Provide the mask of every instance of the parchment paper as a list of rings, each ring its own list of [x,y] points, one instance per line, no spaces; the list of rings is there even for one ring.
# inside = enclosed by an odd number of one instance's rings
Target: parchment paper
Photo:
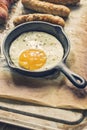
[[[81,109],[87,109],[87,87],[84,89],[78,89],[70,83],[68,79],[61,73],[60,73],[56,79],[35,79],[28,77],[22,75],[17,73],[10,70],[7,64],[3,55],[1,53],[0,62],[0,97],[11,99],[14,99],[22,101],[31,102],[44,105],[56,107],[61,108],[67,108],[74,109],[72,108]],[[66,21],[66,24],[64,29],[69,39],[71,44],[71,48],[70,53],[67,60],[67,64],[70,69],[71,70],[76,73],[80,75],[86,79],[87,81],[87,1],[85,0],[81,0],[80,5],[71,8],[71,13],[69,17]],[[4,27],[0,35],[0,36],[2,39],[1,45],[3,42],[5,36],[8,32],[8,30],[13,28],[14,26],[12,21],[15,16],[20,14],[23,13],[22,7],[22,8],[16,8],[22,6],[20,3],[13,8],[13,13],[12,11],[11,15],[15,14],[12,16],[11,20],[9,20],[4,31]],[[18,9],[22,9],[19,12],[17,15]],[[7,27],[7,31],[6,29]]]

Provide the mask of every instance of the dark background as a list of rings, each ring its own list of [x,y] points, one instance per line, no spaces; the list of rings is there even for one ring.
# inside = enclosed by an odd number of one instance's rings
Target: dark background
[[[30,130],[32,129],[28,129],[20,127],[19,127],[12,125],[0,122],[0,130]]]

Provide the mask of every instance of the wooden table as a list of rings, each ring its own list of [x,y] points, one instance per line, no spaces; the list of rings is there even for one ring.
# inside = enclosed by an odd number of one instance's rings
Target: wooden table
[[[4,122],[10,124],[11,124],[21,127],[19,126],[24,127],[24,130],[27,128],[29,129],[44,130],[79,130],[86,130],[87,128],[87,120],[86,116],[87,114],[86,110],[75,111],[60,109],[55,109],[51,107],[44,106],[38,105],[22,102],[17,101],[9,99],[6,99],[0,98],[0,122]],[[23,13],[20,4],[21,6],[21,2],[19,1],[14,7],[13,5],[11,16],[11,20],[9,15],[9,20],[6,26],[4,31],[4,26],[3,29],[3,39],[10,29],[13,27],[12,20],[13,19],[15,15]],[[68,32],[71,30],[67,30],[67,24],[66,23],[65,29],[67,33]],[[87,3],[86,0],[83,0],[81,1]],[[84,117],[85,115],[85,118],[82,117],[82,113]],[[67,19],[67,23],[70,22]],[[1,124],[1,127],[3,127],[3,124]],[[15,130],[16,128],[17,127],[13,127]],[[17,10],[16,7],[16,6],[18,6]],[[15,13],[14,15],[14,11],[15,9]],[[11,126],[11,130],[12,130],[12,127]],[[4,126],[8,127],[5,125],[4,125]],[[1,34],[0,36],[2,36]],[[10,128],[8,129],[10,130]],[[17,129],[19,130],[19,128]],[[22,128],[20,129],[22,130]]]

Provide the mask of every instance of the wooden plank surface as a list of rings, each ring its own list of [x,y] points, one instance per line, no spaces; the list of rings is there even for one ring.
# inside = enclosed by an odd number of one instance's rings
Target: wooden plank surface
[[[46,129],[47,130],[58,130],[56,129],[61,130],[61,129],[68,130],[69,128],[73,128],[71,129],[73,130],[75,127],[79,129],[76,130],[80,130],[79,127],[82,128],[84,126],[85,128],[86,120],[86,119],[81,120],[83,121],[79,120],[82,119],[82,114],[77,111],[78,112],[68,111],[70,110],[57,109],[45,107],[36,105],[35,107],[35,105],[21,102],[6,100],[0,100],[3,102],[0,102],[0,121],[3,121],[7,123],[13,124],[27,128],[42,130]],[[34,114],[40,115],[47,116],[59,119],[61,119],[57,122],[54,121],[56,120],[50,121],[43,119],[37,118],[33,116],[31,116],[31,113]],[[60,120],[62,120],[66,121],[65,120],[69,122],[71,122],[70,124],[62,121]],[[72,125],[72,121],[75,124],[73,125]],[[78,122],[79,121],[81,122]]]
[[[51,112],[53,117],[57,116],[59,118],[66,119],[73,122],[74,121],[78,120],[81,116],[81,114],[76,114],[71,112],[62,111],[58,109],[54,112],[52,109],[52,113],[48,107],[44,109],[44,107],[41,108],[40,106],[38,107],[34,105],[33,106],[29,104],[23,103],[20,102],[19,104],[16,102],[12,100],[14,99],[22,101],[35,102],[39,104],[44,104],[54,106],[64,107],[73,108],[87,109],[87,103],[86,105],[87,99],[87,89],[81,90],[80,91],[76,89],[77,88],[72,89],[73,87],[70,82],[61,75],[57,82],[55,81],[56,86],[55,84],[54,88],[57,88],[53,90],[53,82],[49,83],[49,87],[47,82],[46,84],[45,82],[45,90],[43,93],[43,86],[40,90],[36,88],[35,87],[37,80],[34,85],[33,83],[34,89],[33,87],[34,91],[31,89],[33,88],[27,89],[28,87],[27,84],[23,83],[22,85],[18,82],[17,78],[12,78],[14,77],[17,76],[18,78],[21,76],[14,74],[11,78],[13,72],[9,73],[9,68],[8,68],[3,56],[1,52],[1,56],[0,58],[1,62],[0,67],[0,98],[0,106],[2,106],[6,108],[12,108],[23,111],[23,110],[29,112],[33,112],[37,114],[39,113],[43,114],[47,113],[49,117]],[[83,76],[87,79],[87,60],[85,60],[87,57],[87,49],[86,51],[87,45],[87,37],[86,39],[87,31],[87,1],[85,0],[81,0],[80,6],[71,8],[71,13],[69,17],[66,22],[65,28],[64,29],[68,36],[70,40],[71,44],[71,52],[68,58],[67,63],[70,68],[71,69],[77,73],[78,73]],[[61,130],[61,129],[68,130],[68,129],[75,130],[81,130],[86,128],[86,117],[85,119],[81,124],[75,125],[69,125],[60,123],[52,122],[46,120],[38,119],[28,116],[26,116],[19,114],[3,110],[0,109],[0,121],[3,121],[9,123],[14,124],[28,128],[38,129],[43,130],[41,129],[54,130],[56,129]],[[0,42],[2,44],[4,39],[7,34],[14,26],[12,22],[15,16],[25,13],[20,1],[14,5],[12,8],[12,12],[9,17],[9,19],[5,27],[0,27],[0,38],[3,38]],[[66,81],[67,86],[63,85],[59,92],[57,90],[58,84],[60,84],[60,79],[65,81],[64,85]],[[13,84],[13,80],[15,80],[17,84],[16,85],[15,87]],[[2,98],[7,98],[10,100],[2,100]],[[25,82],[26,82],[26,78],[22,78]],[[2,71],[2,66],[4,66],[4,68]],[[21,92],[19,86],[20,86],[21,86]],[[39,93],[39,98],[38,95],[38,91]],[[53,100],[53,99],[57,99],[58,100]],[[30,93],[33,92],[32,94]]]
[[[56,107],[68,108],[85,109],[87,108],[87,103],[86,105],[87,99],[87,87],[84,89],[78,89],[73,85],[69,81],[62,73],[55,79],[35,79],[21,75],[9,70],[9,69],[6,62],[2,54],[0,60],[1,60],[0,71],[1,71],[0,76],[0,97],[11,99],[13,99],[23,101],[32,102],[45,105]],[[86,51],[87,46],[86,41],[87,43],[87,37],[86,39],[87,31],[86,32],[87,24],[87,16],[86,18],[87,10],[87,1],[83,0],[82,0],[79,6],[74,7],[71,9],[71,13],[69,17],[66,21],[66,24],[64,29],[70,41],[71,47],[69,55],[67,59],[67,63],[66,63],[70,70],[71,70],[79,75],[80,75],[86,79],[87,79],[87,53],[87,49]],[[13,21],[13,20],[16,16],[21,14],[23,10],[21,9],[23,8],[20,2],[20,0],[17,5],[17,6],[14,7],[11,15],[10,16],[11,18],[6,25],[6,28],[8,29],[5,30],[0,34],[2,39],[2,44],[5,37],[9,31],[10,28],[10,30],[14,28]],[[77,18],[78,20],[78,21],[76,20]],[[3,38],[2,36],[3,34]]]

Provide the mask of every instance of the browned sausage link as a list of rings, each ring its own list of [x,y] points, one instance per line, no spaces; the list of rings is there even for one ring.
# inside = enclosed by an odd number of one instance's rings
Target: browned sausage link
[[[79,0],[39,0],[42,1],[51,2],[52,3],[65,5],[75,5],[81,1]]]
[[[35,14],[31,14],[19,16],[15,18],[13,22],[15,26],[16,26],[22,23],[32,21],[43,21],[48,22],[59,25],[64,26],[65,24],[64,20],[62,20],[64,19],[58,16],[54,16],[49,14],[43,14],[33,13]]]
[[[7,19],[9,14],[8,15],[8,11],[11,5],[12,4],[16,1],[14,0],[0,0],[0,24],[4,24],[5,23]]]
[[[69,13],[70,13],[70,9],[67,7],[63,5],[58,5],[47,2],[42,1],[38,0],[22,0],[22,5],[23,3],[24,7],[37,11],[41,13],[41,12],[55,15],[58,15],[62,17],[68,17]]]

